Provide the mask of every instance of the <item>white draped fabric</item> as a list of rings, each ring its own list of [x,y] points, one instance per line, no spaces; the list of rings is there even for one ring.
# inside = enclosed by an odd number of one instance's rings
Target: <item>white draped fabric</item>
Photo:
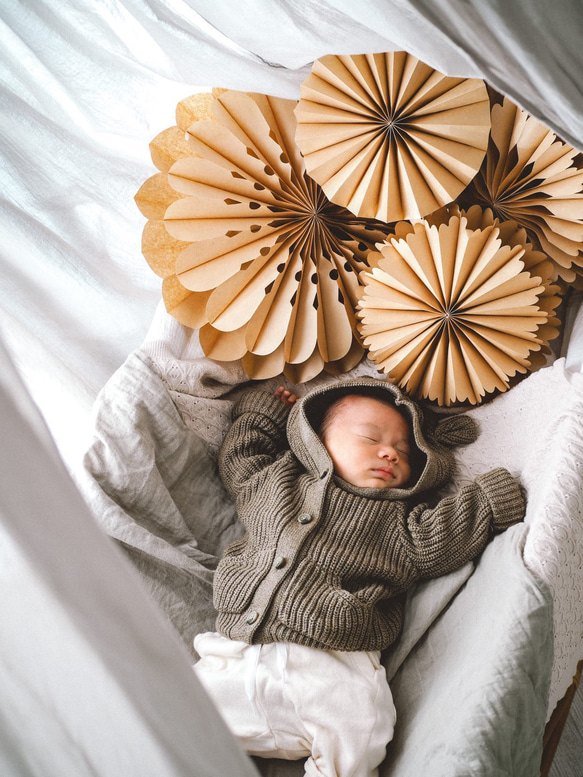
[[[252,777],[257,772],[239,748],[193,675],[190,657],[155,605],[148,599],[138,578],[121,553],[96,525],[61,460],[43,422],[2,348],[0,352],[0,582],[0,688],[0,772],[3,776],[82,777],[88,775],[174,777],[197,774],[219,777],[229,774]]]
[[[19,367],[67,456],[79,451],[78,436],[68,430],[80,427],[99,388],[143,337],[159,296],[160,283],[140,255],[143,220],[132,199],[139,186],[154,172],[147,145],[157,133],[172,125],[177,101],[205,86],[219,86],[296,97],[313,59],[323,54],[407,49],[448,74],[482,75],[574,144],[583,149],[582,70],[583,15],[579,1],[503,0],[347,0],[294,2],[215,0],[6,0],[0,9],[0,79],[3,105],[0,121],[2,171],[0,324]]]
[[[583,12],[579,0],[306,0],[21,0],[5,0],[0,6],[0,198],[0,329],[14,363],[41,411],[65,461],[73,470],[86,441],[84,432],[97,391],[144,337],[160,296],[160,283],[140,255],[143,220],[132,197],[153,171],[147,143],[173,122],[177,101],[210,85],[296,97],[313,60],[320,55],[406,49],[447,74],[483,77],[578,148],[583,150]],[[254,773],[202,700],[180,646],[149,603],[124,561],[94,526],[4,351],[0,365],[1,470],[0,475],[0,573],[2,577],[0,655],[0,773],[8,775],[209,775]]]

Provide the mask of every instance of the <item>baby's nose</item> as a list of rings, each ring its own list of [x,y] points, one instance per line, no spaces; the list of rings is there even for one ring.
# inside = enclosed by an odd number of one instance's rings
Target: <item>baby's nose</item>
[[[391,446],[382,446],[379,450],[379,456],[384,459],[388,459],[393,461],[397,460],[398,456],[396,449]]]

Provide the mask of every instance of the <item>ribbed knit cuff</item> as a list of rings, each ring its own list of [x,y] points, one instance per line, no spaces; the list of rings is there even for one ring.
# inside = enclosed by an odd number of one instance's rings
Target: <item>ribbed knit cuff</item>
[[[524,518],[526,505],[522,488],[506,469],[498,468],[476,478],[476,482],[483,490],[491,505],[493,516],[492,526],[496,530],[501,531],[518,522]]]
[[[281,428],[285,429],[290,409],[290,407],[270,393],[260,389],[250,389],[244,393],[234,405],[232,415],[233,420],[244,414],[249,412],[262,414],[268,417]]]
[[[462,445],[467,445],[475,441],[478,436],[478,429],[476,423],[472,417],[465,415],[458,415],[445,418],[439,421],[434,432],[434,436],[437,442],[450,448],[452,448]]]

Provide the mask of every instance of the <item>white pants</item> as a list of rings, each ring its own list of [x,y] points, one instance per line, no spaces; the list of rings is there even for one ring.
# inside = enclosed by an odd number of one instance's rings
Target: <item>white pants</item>
[[[195,637],[194,646],[202,659],[193,667],[197,675],[220,711],[227,724],[249,754],[293,760],[309,756],[304,772],[311,777],[374,777],[385,755],[387,743],[392,739],[396,717],[392,696],[378,652],[349,652],[320,650],[289,643],[253,645],[227,639],[216,633],[205,633]]]

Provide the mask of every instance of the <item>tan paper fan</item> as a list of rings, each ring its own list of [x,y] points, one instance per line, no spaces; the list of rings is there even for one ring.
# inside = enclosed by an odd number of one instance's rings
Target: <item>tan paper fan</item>
[[[545,253],[535,249],[528,239],[526,230],[513,221],[501,221],[495,217],[491,209],[473,205],[468,210],[464,210],[455,204],[436,211],[425,219],[428,224],[438,226],[448,222],[452,216],[465,218],[468,229],[475,230],[496,227],[499,231],[499,237],[503,246],[521,247],[525,250],[521,258],[525,269],[534,277],[538,277],[544,290],[539,298],[538,306],[549,315],[547,321],[539,327],[536,334],[541,343],[541,348],[530,353],[528,357],[530,371],[545,365],[551,350],[549,342],[559,336],[561,322],[555,311],[559,307],[564,291],[553,279],[554,266]],[[394,237],[403,238],[414,230],[411,222],[400,222],[394,225]],[[382,254],[375,253],[370,255],[372,263]]]
[[[215,98],[225,90],[215,90],[189,96],[178,104],[176,112],[177,125],[164,130],[150,144],[151,158],[160,172],[146,181],[135,196],[135,201],[143,215],[149,219],[142,236],[142,252],[153,271],[163,279],[162,294],[168,312],[183,324],[191,328],[199,328],[206,323],[205,307],[208,294],[193,292],[183,286],[178,280],[175,269],[176,260],[187,244],[172,237],[165,228],[163,219],[167,207],[180,196],[169,184],[167,172],[178,159],[194,155],[186,139],[186,131],[194,121],[212,118],[211,108]]]
[[[475,205],[466,210],[461,210],[456,206],[451,207],[450,214],[466,217],[468,228],[474,230],[493,226],[499,228],[499,235],[502,245],[513,247],[520,246],[525,249],[521,259],[525,269],[531,276],[540,278],[540,282],[544,289],[538,301],[538,305],[548,316],[546,323],[540,325],[536,333],[541,343],[541,349],[532,351],[528,357],[531,371],[546,364],[546,356],[551,353],[550,342],[559,336],[561,321],[556,312],[562,300],[562,292],[560,287],[554,280],[554,266],[545,253],[535,249],[528,239],[526,230],[514,221],[500,221],[490,208],[483,209]]]
[[[490,109],[487,88],[482,80],[447,77],[406,52],[350,56],[325,56],[314,63],[311,73],[301,86],[301,98],[296,110],[298,123],[296,139],[305,159],[308,172],[322,187],[331,200],[360,216],[377,218],[387,222],[423,217],[455,199],[473,178],[482,163],[487,147],[490,128]]]
[[[294,142],[295,126],[294,101],[227,91],[212,101],[213,119],[192,122],[187,128],[188,152],[182,147],[170,168],[143,186],[136,199],[143,213],[153,219],[144,232],[143,251],[158,274],[167,273],[163,294],[171,313],[186,324],[200,328],[200,341],[206,354],[221,361],[242,358],[245,369],[252,378],[271,377],[283,371],[296,383],[308,380],[323,369],[345,371],[358,362],[364,352],[358,340],[355,306],[360,292],[359,272],[366,267],[366,253],[388,234],[385,226],[357,217],[329,202],[319,186],[306,175],[303,160]],[[153,191],[159,193],[156,207],[152,207]]]
[[[520,109],[506,97],[502,104],[494,104],[492,108],[492,132],[487,154],[479,173],[461,199],[463,206],[475,203],[489,207],[500,220],[513,220],[526,229],[530,240],[554,262],[554,278],[560,277],[571,283],[583,268],[581,245],[583,241],[583,169],[579,169],[575,163],[578,152],[560,140],[537,120]]]
[[[365,288],[359,304],[360,331],[371,358],[390,378],[414,396],[429,399],[446,406],[462,402],[478,404],[487,393],[507,390],[511,377],[530,368],[530,352],[540,350],[539,328],[547,324],[549,314],[541,308],[540,299],[545,290],[540,278],[525,270],[523,258],[526,250],[521,246],[502,245],[498,227],[488,226],[482,229],[468,229],[466,217],[454,216],[439,226],[423,221],[414,223],[402,238],[394,237],[371,259],[372,269],[361,273]]]

